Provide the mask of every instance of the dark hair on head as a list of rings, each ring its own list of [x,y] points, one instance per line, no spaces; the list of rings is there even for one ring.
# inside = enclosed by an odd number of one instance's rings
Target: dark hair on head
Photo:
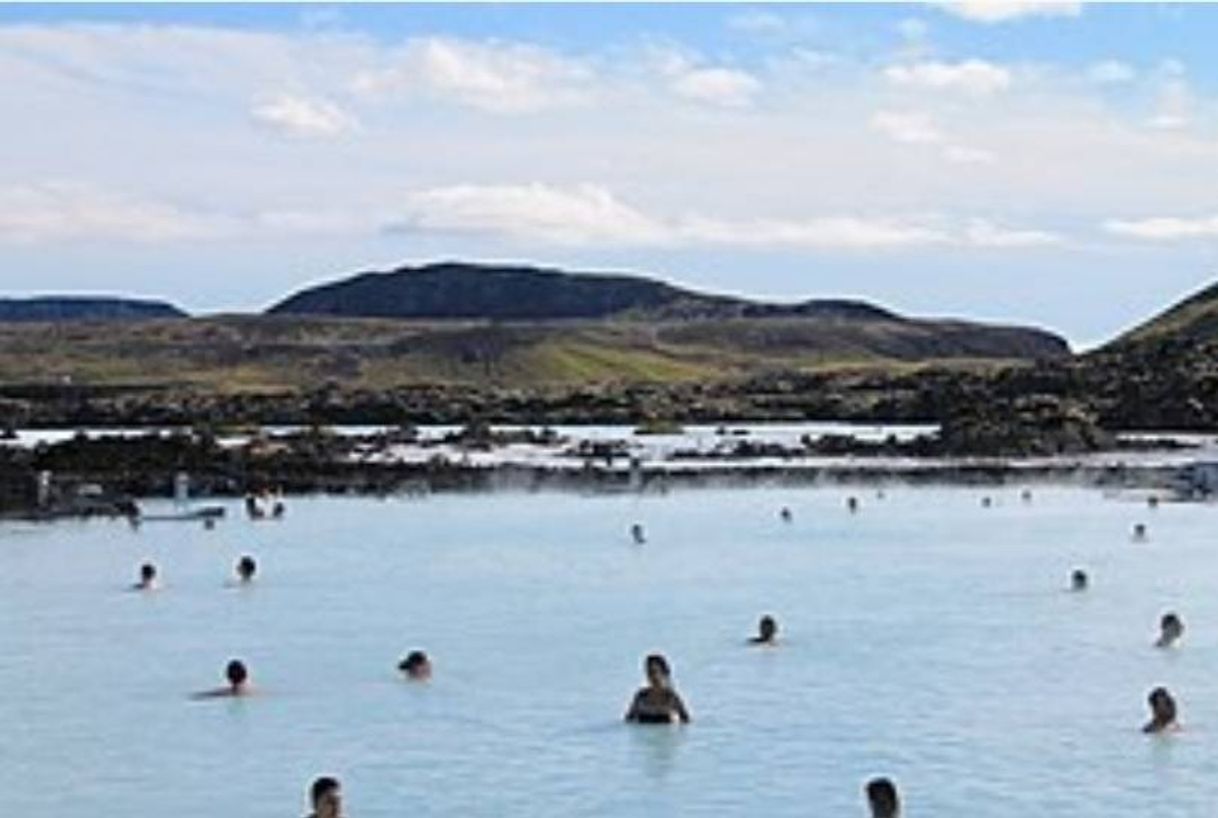
[[[1168,612],[1163,615],[1160,622],[1161,627],[1176,626],[1180,626],[1182,623],[1178,615],[1173,612]]]
[[[865,787],[866,794],[874,815],[889,818],[896,815],[899,807],[899,800],[896,788],[892,781],[885,777],[880,777],[869,780]]]
[[[233,659],[227,664],[225,672],[226,677],[231,684],[235,686],[244,683],[248,678],[248,671],[244,663],[237,659]]]
[[[150,579],[156,576],[157,572],[156,566],[154,564],[146,562],[140,566],[140,576],[146,579]]]
[[[244,555],[238,560],[237,567],[238,572],[244,575],[252,575],[256,572],[257,564],[253,557],[249,555]]]
[[[776,627],[777,625],[776,619],[771,615],[768,614],[761,617],[759,624],[764,627]]]
[[[421,666],[429,661],[426,653],[420,650],[412,650],[399,664],[399,670],[406,671],[412,670]]]
[[[646,657],[645,664],[646,668],[656,667],[666,676],[671,676],[671,668],[666,658],[661,654],[651,654]]]
[[[322,776],[314,780],[310,788],[310,796],[311,802],[315,808],[321,798],[327,794],[340,788],[340,783],[336,778],[329,776]]]
[[[1148,702],[1153,710],[1158,710],[1160,705],[1165,712],[1168,721],[1174,721],[1177,713],[1177,708],[1175,700],[1166,688],[1160,686],[1151,691],[1148,697]]]

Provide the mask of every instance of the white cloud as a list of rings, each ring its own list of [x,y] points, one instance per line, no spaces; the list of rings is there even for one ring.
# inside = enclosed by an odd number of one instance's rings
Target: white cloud
[[[637,244],[653,244],[666,240],[665,228],[640,212],[622,203],[604,188],[592,184],[563,188],[534,183],[525,185],[457,185],[420,191],[408,195],[406,216],[389,225],[389,230],[490,233],[518,239],[540,240],[561,244],[582,244],[598,242]]]
[[[834,215],[799,218],[727,218],[696,213],[670,217],[651,215],[618,199],[610,190],[598,185],[557,186],[536,183],[521,185],[463,185],[418,191],[407,196],[406,215],[386,224],[389,232],[454,232],[486,234],[524,242],[547,242],[565,245],[676,246],[725,246],[748,249],[783,248],[848,251],[877,250],[936,245],[983,248],[1012,248],[1041,246],[1059,241],[1056,236],[1041,231],[1009,229],[980,218],[954,222],[943,218]]]
[[[955,64],[934,61],[890,66],[884,70],[884,75],[889,82],[900,86],[939,91],[948,90],[980,96],[990,95],[1008,89],[1012,82],[1011,72],[1002,66],[976,59],[970,59]]]
[[[933,4],[954,15],[970,21],[989,24],[1006,22],[1031,17],[1077,17],[1081,13],[1082,3],[1058,0],[948,0],[944,2],[934,2]]]
[[[727,107],[745,107],[751,103],[753,95],[759,91],[761,83],[749,73],[735,69],[723,68],[695,68],[681,73],[672,80],[671,87],[678,96],[700,102]]]
[[[866,250],[942,244],[951,241],[949,236],[932,226],[889,219],[875,219],[850,216],[833,216],[796,220],[772,220],[764,219],[735,221],[702,217],[689,217],[675,226],[675,234],[679,239],[696,243],[721,244],[742,247],[774,247],[779,246],[828,250]]]
[[[1102,225],[1107,232],[1117,235],[1150,241],[1174,241],[1201,238],[1218,238],[1218,215],[1191,218],[1179,217],[1152,217],[1136,220],[1109,220]]]
[[[1116,60],[1107,60],[1091,65],[1087,71],[1087,76],[1091,81],[1101,84],[1117,84],[1129,82],[1136,78],[1137,73],[1135,69],[1127,63]]]
[[[256,105],[250,113],[256,121],[286,135],[298,137],[335,137],[356,128],[356,120],[333,103],[325,99],[281,94]]]
[[[730,108],[747,107],[762,87],[760,80],[748,71],[722,66],[705,65],[697,55],[674,47],[649,48],[642,59],[650,71],[659,76],[671,93],[681,98],[705,104]]]
[[[230,234],[236,226],[232,219],[187,211],[174,205],[101,191],[82,184],[53,182],[0,188],[0,242],[31,243],[83,240],[153,242],[213,238]]]
[[[907,144],[937,144],[945,139],[928,114],[917,112],[878,111],[870,119],[871,127],[881,132],[894,141]]]
[[[1009,228],[981,218],[973,218],[968,221],[964,229],[963,234],[966,243],[976,247],[1004,249],[1042,247],[1061,243],[1061,237],[1049,232],[1038,230]]]
[[[504,114],[532,113],[549,108],[576,105],[587,101],[592,73],[588,66],[545,49],[525,44],[494,41],[481,42],[441,37],[412,39],[384,67],[360,71],[351,83],[355,92],[372,96],[404,92],[414,92],[490,112]]]

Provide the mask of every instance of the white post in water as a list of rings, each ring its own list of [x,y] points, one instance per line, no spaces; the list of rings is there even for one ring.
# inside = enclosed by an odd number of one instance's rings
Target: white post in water
[[[179,505],[184,505],[188,502],[190,481],[189,475],[185,471],[180,471],[175,475],[174,484],[174,502]]]
[[[39,507],[45,507],[50,504],[51,496],[52,472],[48,470],[38,472],[36,480],[36,502]]]

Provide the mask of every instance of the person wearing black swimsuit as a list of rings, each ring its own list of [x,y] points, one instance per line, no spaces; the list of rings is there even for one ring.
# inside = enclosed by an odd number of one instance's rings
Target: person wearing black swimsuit
[[[644,668],[648,684],[636,693],[625,716],[625,721],[640,724],[659,724],[686,723],[690,722],[690,716],[681,697],[672,686],[671,669],[665,657],[659,654],[653,654],[646,657]]]

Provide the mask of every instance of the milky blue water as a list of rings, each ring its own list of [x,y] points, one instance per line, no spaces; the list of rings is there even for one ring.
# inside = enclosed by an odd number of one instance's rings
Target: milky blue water
[[[1037,488],[1032,504],[1020,503],[1017,489],[888,487],[882,500],[869,488],[689,490],[658,496],[503,493],[386,500],[327,498],[294,500],[283,522],[250,523],[235,513],[211,532],[193,524],[65,523],[0,527],[0,784],[5,814],[17,816],[280,816],[303,813],[307,782],[325,772],[342,778],[350,816],[637,816],[648,815],[863,816],[860,786],[875,773],[898,780],[911,817],[1213,816],[1218,788],[1218,507],[1167,504],[1151,512],[1140,499],[1072,488]],[[653,649],[667,653],[695,722],[687,728],[627,727],[619,719],[641,678],[640,660]],[[1146,692],[1159,683],[1176,692],[1185,729],[1168,739],[1142,736]],[[229,657],[246,659],[260,694],[243,700],[190,701],[190,692],[216,685]],[[1177,651],[1152,649],[1157,619],[1168,608],[1179,610],[1189,630]],[[436,677],[427,685],[398,678],[396,661],[415,646],[432,654]],[[785,644],[769,651],[742,645],[764,612],[778,616]],[[165,587],[151,595],[124,591],[145,558],[160,565]],[[236,557],[255,553],[262,571],[253,588],[225,587]],[[1083,595],[1064,590],[1075,566],[1089,569],[1093,587]],[[648,529],[647,545],[632,546],[626,530],[637,519]],[[1128,533],[1138,520],[1149,524],[1150,541],[1133,544]],[[850,490],[864,501],[857,516],[842,507]],[[784,504],[796,515],[787,526],[776,515]]]

